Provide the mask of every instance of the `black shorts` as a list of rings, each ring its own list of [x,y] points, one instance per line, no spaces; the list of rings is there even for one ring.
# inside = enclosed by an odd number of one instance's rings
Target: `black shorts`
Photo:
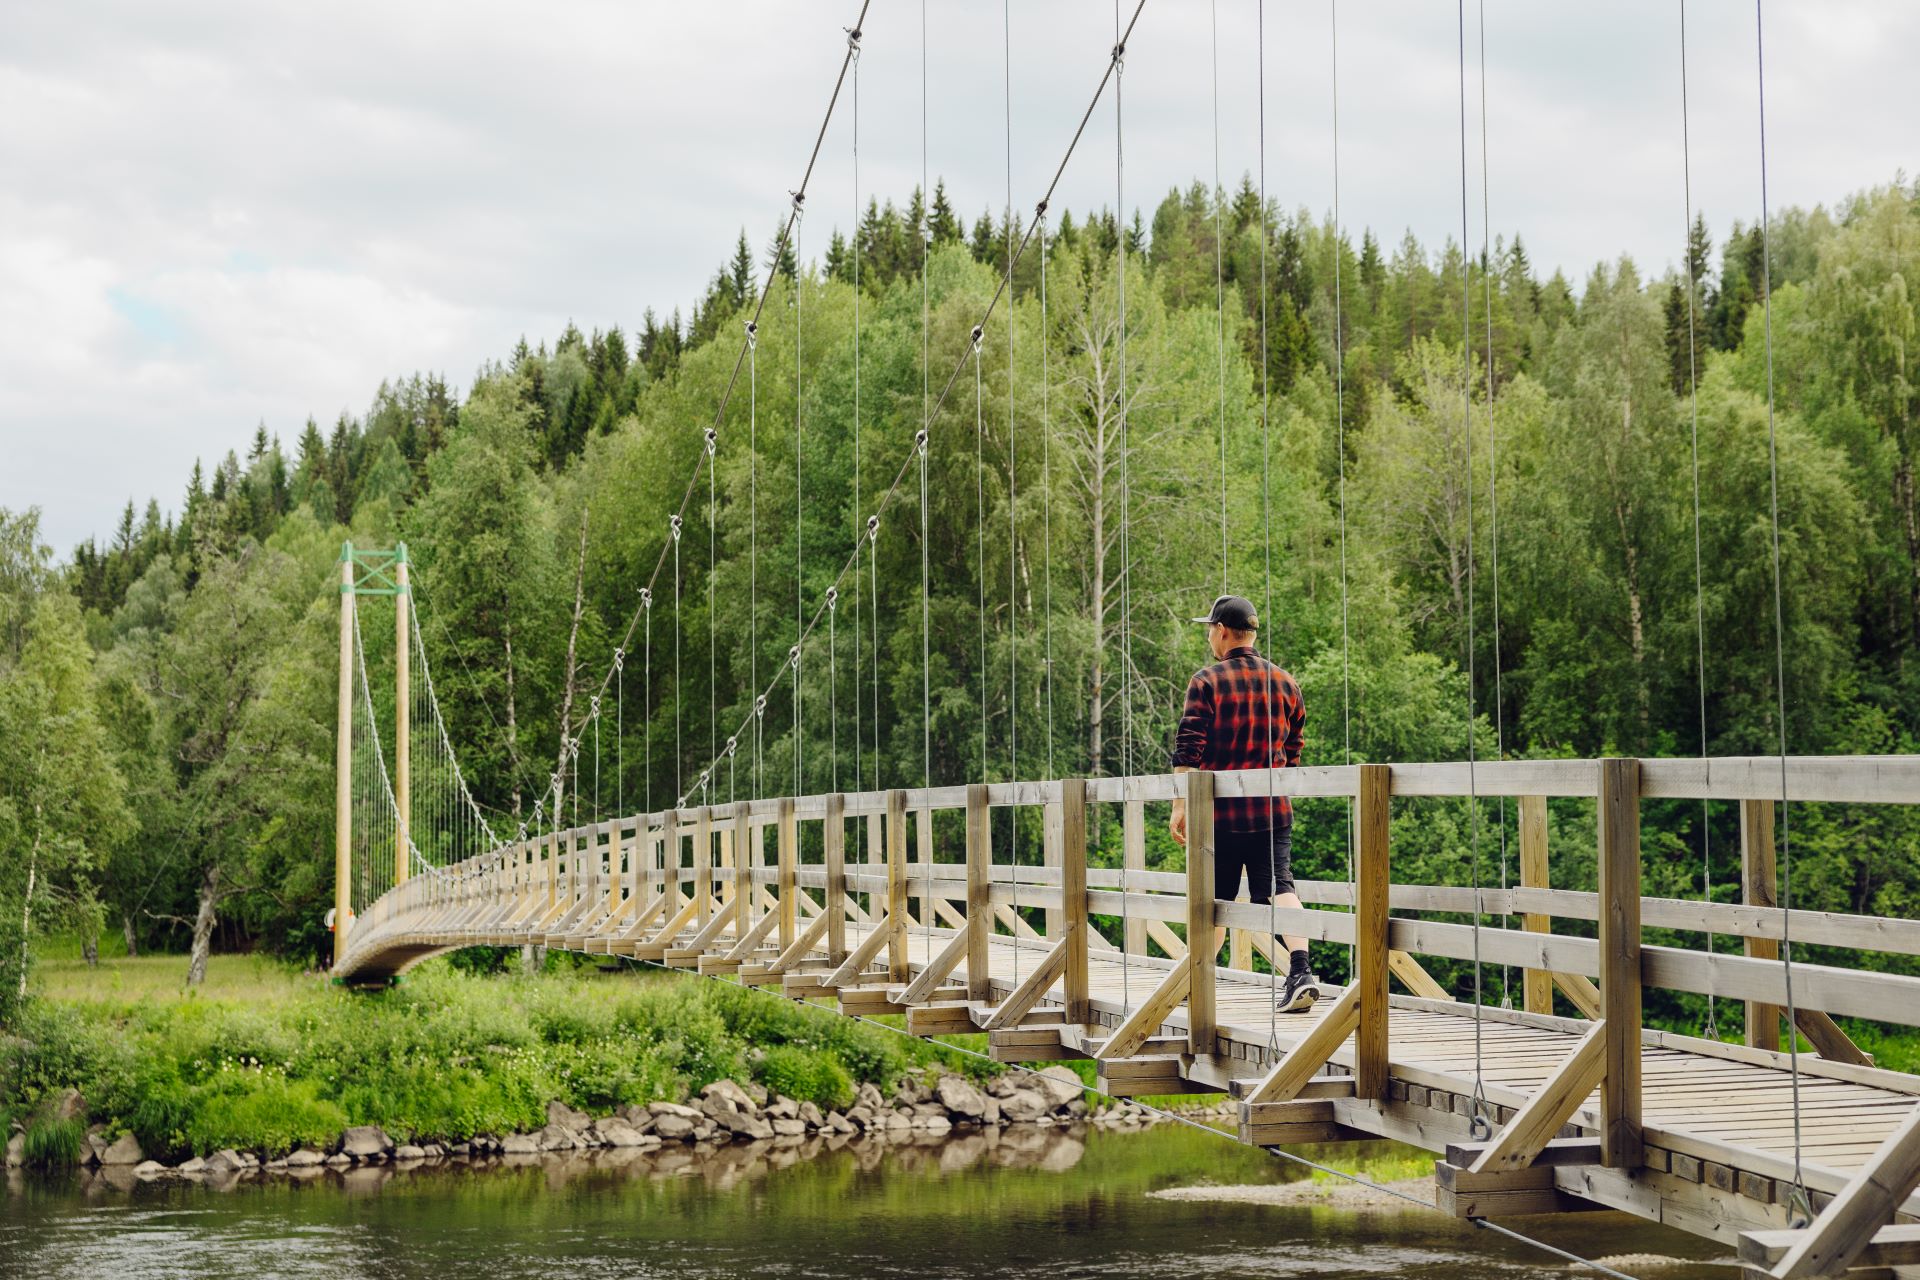
[[[1292,893],[1295,888],[1291,870],[1291,820],[1282,822],[1274,828],[1247,832],[1216,831],[1215,836],[1216,900],[1230,901],[1237,898],[1244,868],[1251,902],[1267,904],[1273,896]]]

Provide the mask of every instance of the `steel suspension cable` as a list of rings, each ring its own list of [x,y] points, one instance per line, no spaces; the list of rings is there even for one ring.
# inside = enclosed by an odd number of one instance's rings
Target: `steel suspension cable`
[[[1109,82],[1115,78],[1125,43],[1145,6],[1145,0],[1140,0],[1111,55],[1106,69],[1094,91],[1036,209],[1036,215],[1044,213]],[[939,396],[934,397],[927,420],[939,414],[975,354],[971,339],[947,376]],[[874,515],[883,515],[904,482],[913,461],[911,457],[902,461],[889,486],[877,502]],[[975,330],[984,331],[1006,290],[1004,278],[998,284]],[[856,566],[860,548],[856,545],[843,563],[834,581],[836,585]],[[781,673],[775,674],[766,688],[769,693],[785,675],[785,671],[796,667],[797,645]],[[1019,241],[1014,260],[1017,266],[1035,233],[1031,225]],[[826,609],[823,603],[816,611],[800,637],[803,643],[818,625]]]
[[[1126,380],[1126,319],[1125,282],[1126,230],[1124,195],[1123,58],[1125,39],[1120,30],[1120,3],[1114,0],[1115,40],[1113,75],[1115,88],[1116,194],[1117,338],[1118,406],[1121,484],[1120,550],[1121,554],[1120,607],[1121,618],[1120,693],[1123,720],[1122,777],[1132,775],[1132,730],[1128,659],[1130,646],[1129,586],[1130,480]],[[1122,934],[1123,1009],[1130,1012],[1130,959]],[[1126,855],[1123,830],[1121,877],[1123,903],[1126,895]],[[1094,536],[1104,539],[1105,529],[1097,529]]]
[[[1257,6],[1257,47],[1260,282],[1261,419],[1262,458],[1261,485],[1264,581],[1261,614],[1272,619],[1272,545],[1270,413],[1270,369],[1268,307],[1268,262],[1269,218],[1266,175],[1265,53],[1264,1]],[[1277,834],[1272,822],[1275,809],[1275,786],[1272,769],[1276,740],[1274,719],[1275,701],[1274,677],[1270,666],[1264,677],[1266,748],[1263,761],[1268,772],[1269,862],[1269,933],[1277,939],[1277,908],[1272,895]],[[1279,965],[1269,964],[1269,1053],[1278,1053]]]
[[[1504,714],[1502,676],[1498,501],[1498,427],[1496,413],[1497,378],[1493,318],[1493,291],[1487,101],[1486,96],[1487,68],[1485,37],[1485,0],[1477,0],[1480,73],[1480,126],[1483,220],[1482,272],[1484,296],[1485,352],[1485,415],[1489,431],[1491,586],[1496,759],[1504,760]],[[1509,886],[1505,795],[1497,800],[1497,819],[1500,883],[1503,899]],[[1511,1008],[1509,966],[1503,962],[1501,969],[1502,1008]],[[1509,926],[1505,912],[1499,916],[1503,930]]]
[[[860,257],[861,222],[859,170],[859,59],[856,51],[852,79],[851,164],[853,197],[852,274],[852,296],[854,495],[852,514],[857,534],[862,506],[861,412],[861,290]],[[859,578],[856,573],[854,580],[854,790],[859,791],[862,777],[861,674],[862,656]],[[856,844],[860,836],[856,826]]]
[[[1687,272],[1688,378],[1691,448],[1692,520],[1695,565],[1698,715],[1701,757],[1707,757],[1709,749],[1705,678],[1704,579],[1701,524],[1699,428],[1696,331],[1697,270],[1692,250],[1693,207],[1691,200],[1690,119],[1686,15],[1686,0],[1679,0],[1680,74],[1683,156],[1683,189],[1685,197],[1686,268]],[[1712,862],[1711,801],[1701,798],[1703,900],[1713,902]],[[1707,993],[1707,1012],[1703,1036],[1718,1040],[1715,994]],[[1715,933],[1709,920],[1706,932],[1707,951],[1710,957],[1715,949]]]
[[[1475,621],[1474,499],[1472,421],[1471,276],[1468,254],[1468,193],[1464,0],[1456,0],[1458,40],[1462,299],[1463,438],[1465,442],[1466,502],[1466,727],[1469,791],[1469,830],[1473,899],[1472,929],[1474,984],[1474,1086],[1471,1122],[1474,1138],[1483,1140],[1491,1134],[1483,1072],[1483,977],[1480,950],[1481,907],[1479,849],[1479,811],[1476,768]]]
[[[1347,534],[1347,455],[1345,439],[1343,263],[1345,248],[1340,199],[1338,49],[1337,0],[1329,0],[1332,121],[1332,173],[1334,240],[1334,317],[1339,545],[1341,583],[1343,755],[1343,766],[1352,764],[1352,745],[1350,597]],[[1355,824],[1357,820],[1357,797],[1347,798],[1346,851],[1348,885],[1358,887],[1355,875]],[[1348,943],[1349,975],[1355,972],[1354,958],[1357,942]]]
[[[803,763],[804,751],[802,701],[803,696],[802,645],[806,628],[804,605],[804,494],[802,416],[802,301],[804,273],[804,260],[798,247],[802,230],[796,215],[795,232],[796,247],[793,286],[795,375],[794,429],[796,574],[795,581],[796,639],[789,656],[794,670],[793,693],[793,719],[794,795],[804,794]],[[802,204],[796,196],[795,210],[797,216]]]
[[[1792,896],[1792,853],[1788,783],[1788,733],[1786,710],[1784,613],[1780,540],[1778,447],[1775,413],[1773,328],[1771,311],[1770,206],[1768,187],[1764,37],[1764,0],[1755,0],[1757,106],[1761,208],[1762,276],[1761,299],[1765,339],[1772,585],[1774,610],[1777,741],[1780,766],[1780,855],[1782,927],[1781,956],[1783,964],[1792,1098],[1794,1184],[1789,1209],[1811,1219],[1811,1206],[1803,1174],[1802,1104],[1799,1059],[1799,1033],[1793,981],[1791,926]]]
[[[1017,488],[1015,412],[1015,339],[1018,320],[1017,297],[1013,292],[1013,230],[1014,218],[1011,160],[1012,136],[1011,81],[1011,31],[1010,0],[1003,0],[1003,71],[1006,151],[1006,203],[1004,208],[1005,284],[1010,300],[1007,334],[1008,565],[1008,610],[1006,628],[1009,673],[1008,706],[1010,781],[1019,781],[1018,732],[1019,713],[1018,652],[1019,627],[1016,595],[1017,545]],[[1020,878],[1019,805],[1009,807],[1009,824],[1014,892],[1014,981],[1019,986],[1020,924],[1023,918],[1019,892]]]
[[[1218,423],[1220,480],[1221,594],[1229,591],[1229,542],[1227,509],[1228,477],[1226,413],[1226,365],[1224,286],[1223,216],[1224,195],[1220,178],[1220,136],[1218,46],[1218,0],[1210,0],[1213,155],[1213,186],[1210,194],[1214,217],[1216,272],[1216,316],[1218,368]]]

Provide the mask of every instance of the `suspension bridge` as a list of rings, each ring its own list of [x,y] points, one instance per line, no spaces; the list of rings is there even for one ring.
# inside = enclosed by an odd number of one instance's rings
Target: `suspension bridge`
[[[1892,1275],[1920,1260],[1920,1077],[1876,1066],[1835,1017],[1920,1027],[1920,978],[1876,970],[1875,957],[1920,954],[1920,921],[1793,908],[1789,820],[1794,807],[1920,805],[1920,758],[1791,756],[1757,757],[1479,760],[1469,731],[1464,760],[1167,773],[1131,767],[1147,754],[1130,740],[1120,776],[1023,778],[1014,742],[1001,777],[934,786],[930,728],[917,786],[804,790],[800,763],[811,734],[837,745],[839,705],[802,707],[804,665],[834,661],[840,595],[870,568],[883,527],[912,530],[917,471],[923,667],[927,633],[927,462],[935,417],[971,379],[981,417],[980,353],[1029,245],[1037,246],[1045,314],[1047,207],[1099,104],[1114,104],[1116,198],[1123,194],[1122,73],[1144,0],[1116,28],[1103,73],[1022,238],[1007,219],[1006,274],[940,387],[924,335],[922,409],[908,456],[886,486],[854,497],[867,516],[827,591],[810,597],[795,574],[793,646],[768,680],[752,668],[750,710],[730,736],[709,725],[711,759],[668,808],[604,814],[597,785],[602,717],[625,712],[625,668],[639,652],[653,687],[652,613],[670,575],[676,619],[684,591],[679,550],[705,476],[707,537],[716,529],[715,469],[728,402],[742,382],[757,389],[757,329],[773,273],[745,320],[739,355],[651,574],[600,685],[565,717],[558,763],[531,813],[503,834],[473,794],[435,692],[406,550],[342,549],[334,975],[353,986],[389,982],[426,958],[468,946],[534,946],[636,960],[831,1005],[852,1016],[900,1015],[914,1036],[984,1033],[996,1061],[1088,1060],[1112,1097],[1218,1092],[1239,1100],[1239,1140],[1274,1149],[1333,1140],[1394,1139],[1433,1151],[1438,1208],[1473,1221],[1609,1209],[1667,1224],[1733,1246],[1754,1276]],[[1349,875],[1297,884],[1302,908],[1214,899],[1214,804],[1240,796],[1344,803],[1349,813]],[[1738,808],[1742,901],[1647,896],[1642,885],[1642,806],[1673,801]],[[1471,884],[1419,884],[1394,876],[1393,827],[1425,806],[1466,804],[1476,844]],[[1276,1012],[1277,934],[1349,949],[1351,979],[1302,1015]],[[1743,1004],[1744,1044],[1645,1027],[1642,995],[1654,988]],[[794,241],[834,109],[848,96],[857,122],[862,6],[780,241]],[[1486,800],[1517,810],[1518,883],[1481,884],[1478,813]],[[381,596],[394,600],[391,723],[369,680],[363,618]],[[1148,870],[1146,833],[1177,799],[1188,811],[1184,871]],[[763,746],[783,690],[791,711],[795,782],[789,794],[766,786]],[[1549,848],[1549,810],[1591,816],[1595,846],[1573,853]],[[1521,973],[1521,1007],[1495,1007],[1479,981],[1485,965]],[[1423,961],[1470,964],[1470,999],[1439,983]],[[1461,6],[1462,238],[1466,241],[1466,22]],[[1125,271],[1121,273],[1118,411],[1126,451]],[[596,778],[588,821],[579,819],[583,752]],[[1120,832],[1118,856],[1091,857],[1100,830]],[[1472,388],[1470,305],[1463,296],[1461,338]],[[1475,718],[1470,608],[1466,724]],[[1774,513],[1775,630],[1779,631],[1778,516]],[[1821,964],[1794,959],[1795,945],[1823,947]],[[747,798],[736,787],[743,753],[751,756]]]

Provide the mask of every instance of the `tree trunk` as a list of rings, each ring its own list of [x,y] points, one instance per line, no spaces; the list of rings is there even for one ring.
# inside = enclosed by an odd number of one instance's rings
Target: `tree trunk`
[[[99,939],[97,931],[90,928],[82,937],[82,949],[83,959],[88,967],[94,968],[98,967],[99,953]]]
[[[512,813],[517,820],[521,816],[523,799],[520,787],[521,763],[518,749],[514,659],[511,626],[510,621],[505,624],[504,637],[506,672],[506,725],[508,766],[511,784]]]
[[[27,992],[27,973],[28,967],[31,905],[36,884],[39,839],[37,835],[30,851],[29,872],[23,904],[23,917],[18,992],[19,997],[24,1000]]]
[[[189,968],[186,983],[190,987],[201,985],[205,979],[213,929],[215,924],[215,909],[219,887],[220,875],[218,863],[207,866],[202,878],[190,954]]]
[[[1096,776],[1104,775],[1103,761],[1105,650],[1106,567],[1104,424],[1096,422],[1093,460],[1090,469],[1092,480],[1092,589],[1091,610],[1095,639],[1092,652],[1090,679],[1091,684],[1089,762],[1090,773]]]
[[[138,955],[137,935],[132,913],[123,912],[123,930],[125,939],[127,956],[132,959]]]
[[[1920,643],[1920,505],[1916,501],[1916,486],[1913,464],[1911,458],[1903,457],[1896,467],[1894,479],[1896,509],[1902,514],[1912,576],[1910,580],[1910,608],[1913,633],[1916,643]]]

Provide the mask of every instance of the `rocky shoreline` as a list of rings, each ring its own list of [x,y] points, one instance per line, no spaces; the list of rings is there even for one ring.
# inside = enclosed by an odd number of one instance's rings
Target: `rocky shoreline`
[[[692,1157],[727,1146],[800,1147],[814,1142],[833,1149],[857,1140],[936,1142],[955,1134],[997,1135],[1003,1131],[1075,1128],[1138,1129],[1165,1122],[1161,1115],[1124,1101],[1093,1110],[1080,1079],[1068,1067],[1056,1066],[1031,1074],[1006,1073],[980,1084],[950,1072],[929,1080],[903,1080],[889,1097],[873,1084],[861,1084],[852,1105],[836,1111],[728,1080],[714,1081],[685,1102],[660,1101],[593,1117],[556,1100],[547,1105],[547,1123],[537,1130],[456,1141],[413,1140],[399,1143],[375,1124],[349,1128],[323,1150],[305,1146],[283,1155],[225,1149],[170,1165],[146,1157],[132,1133],[110,1138],[98,1126],[88,1132],[80,1163],[114,1185],[173,1180],[229,1186],[244,1178],[280,1176],[300,1178],[374,1168],[398,1168],[584,1153],[685,1151]],[[10,1170],[23,1164],[24,1134],[15,1132],[7,1146],[6,1163]],[[67,1117],[84,1116],[84,1104],[76,1093],[63,1098],[58,1111]]]

